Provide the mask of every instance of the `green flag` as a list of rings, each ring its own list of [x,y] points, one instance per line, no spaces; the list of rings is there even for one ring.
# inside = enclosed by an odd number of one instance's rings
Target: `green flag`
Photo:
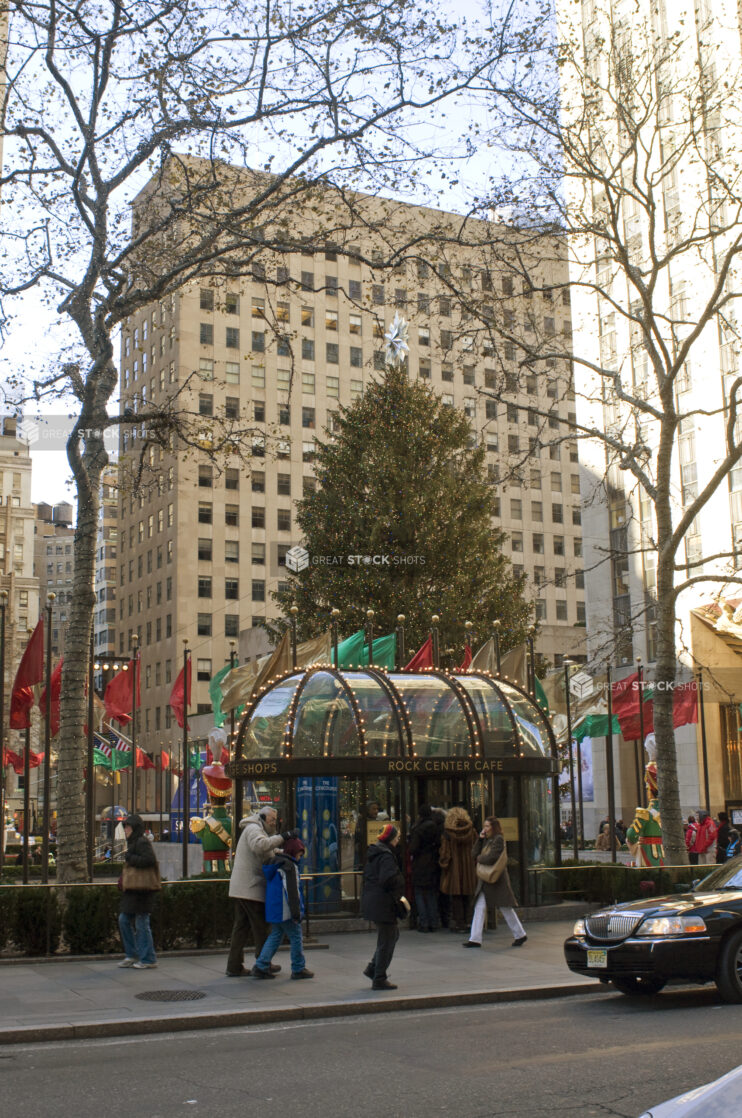
[[[369,665],[368,642],[364,630],[360,630],[347,638],[338,645],[338,667],[344,669]],[[396,667],[396,634],[393,633],[373,639],[373,664],[392,670]]]
[[[221,682],[232,669],[232,664],[228,663],[224,667],[217,672],[211,679],[209,685],[209,692],[214,718],[214,725],[220,727],[224,724],[226,717],[222,709],[222,697]],[[243,708],[241,707],[235,712],[238,717]]]
[[[536,676],[535,681],[535,692],[536,702],[543,712],[548,716],[550,712],[548,700],[545,692],[540,680]]]
[[[102,751],[94,747],[93,754],[93,761],[94,765],[104,767],[111,769],[111,757],[102,752]]]

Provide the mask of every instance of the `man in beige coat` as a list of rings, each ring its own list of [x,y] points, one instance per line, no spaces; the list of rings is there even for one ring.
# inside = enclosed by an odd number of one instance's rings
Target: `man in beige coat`
[[[227,976],[234,977],[251,974],[251,970],[244,967],[244,948],[248,930],[252,931],[255,956],[257,958],[268,936],[268,928],[265,917],[265,878],[262,871],[263,864],[273,851],[282,846],[285,840],[299,836],[298,831],[287,831],[276,835],[277,813],[273,807],[265,807],[245,820],[237,847],[230,881],[229,894],[234,900],[235,913],[226,972]],[[280,966],[271,964],[271,971],[280,971]]]

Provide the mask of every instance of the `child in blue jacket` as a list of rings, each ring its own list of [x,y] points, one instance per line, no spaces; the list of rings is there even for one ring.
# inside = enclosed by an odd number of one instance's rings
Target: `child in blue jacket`
[[[311,979],[314,973],[307,969],[303,949],[301,920],[304,909],[302,893],[299,877],[299,861],[306,851],[300,838],[286,840],[282,849],[273,853],[269,861],[262,866],[266,882],[265,916],[272,927],[252,970],[252,976],[261,979],[273,979],[275,975],[270,968],[271,961],[282,941],[285,934],[290,944],[291,979]]]

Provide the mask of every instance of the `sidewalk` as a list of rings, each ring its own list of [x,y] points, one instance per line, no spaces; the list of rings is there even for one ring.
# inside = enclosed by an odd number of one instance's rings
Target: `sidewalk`
[[[514,950],[506,924],[487,934],[482,950],[462,950],[463,936],[443,931],[428,935],[402,930],[390,971],[390,979],[398,984],[398,991],[374,991],[361,973],[375,950],[374,932],[318,934],[318,943],[306,947],[307,961],[316,978],[300,982],[291,981],[288,951],[283,948],[275,957],[283,969],[274,981],[225,977],[226,952],[160,957],[158,969],[143,971],[117,968],[121,955],[84,960],[32,961],[0,964],[0,993],[3,1011],[0,1020],[0,1044],[163,1032],[454,1005],[589,993],[601,988],[595,981],[571,974],[563,960],[562,943],[571,930],[572,920],[529,924],[527,944]]]

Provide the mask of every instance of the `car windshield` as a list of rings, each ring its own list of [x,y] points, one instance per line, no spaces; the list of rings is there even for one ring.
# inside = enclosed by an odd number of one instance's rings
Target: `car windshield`
[[[720,890],[732,890],[737,889],[742,890],[742,857],[737,857],[725,863],[699,882],[694,888],[694,892],[712,892]]]

